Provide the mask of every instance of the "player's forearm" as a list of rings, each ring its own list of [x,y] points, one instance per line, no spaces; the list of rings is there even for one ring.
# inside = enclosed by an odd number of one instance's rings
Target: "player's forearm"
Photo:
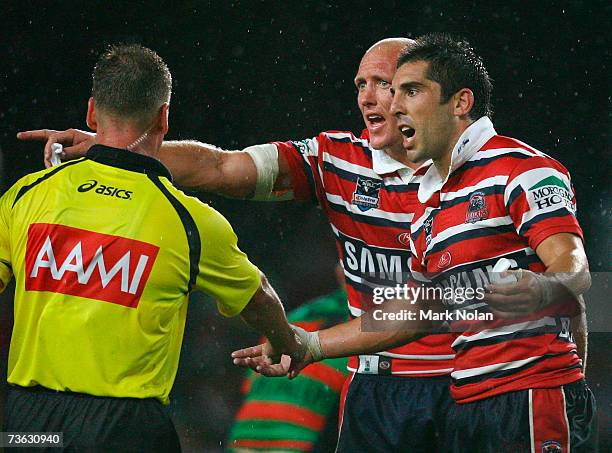
[[[353,355],[375,353],[413,341],[423,336],[425,334],[411,331],[361,332],[361,320],[358,318],[350,321],[319,332],[319,337],[323,356],[327,358],[340,357],[345,357]]]
[[[579,296],[583,294],[590,288],[591,280],[587,258],[581,239],[575,235],[567,233],[560,233],[547,238],[537,247],[536,252],[546,267],[546,273],[537,277],[542,287],[543,305],[547,305],[556,301],[567,299],[568,295]],[[583,310],[584,298],[577,298]]]
[[[337,325],[319,332],[319,339],[324,357],[343,357],[360,354],[376,353],[417,340],[432,330],[432,323],[424,320],[412,321],[377,321],[373,310],[357,318],[345,323]],[[405,302],[388,301],[383,305],[377,308],[379,320],[381,313],[397,312],[406,308]],[[421,308],[417,305],[411,305],[411,310],[416,312]],[[369,331],[363,331],[362,326],[367,323]]]
[[[226,151],[212,145],[194,141],[165,141],[162,146],[158,157],[171,172],[174,180],[178,185],[204,191],[211,192],[233,197],[244,198],[253,193],[256,182],[256,173],[253,163],[248,155],[240,151]]]
[[[591,287],[591,278],[587,260],[585,254],[579,251],[573,250],[559,256],[546,268],[546,274],[554,274],[554,278],[553,282],[556,284],[555,292],[559,293],[567,289],[576,296],[584,294]]]
[[[247,324],[262,335],[265,336],[276,350],[285,350],[288,345],[294,346],[295,342],[295,336],[287,320],[283,306],[278,296],[265,277],[262,273],[262,284],[250,301],[240,314]]]

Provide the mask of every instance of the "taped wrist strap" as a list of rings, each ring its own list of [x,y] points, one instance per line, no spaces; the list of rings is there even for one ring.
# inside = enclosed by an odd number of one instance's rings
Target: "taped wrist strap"
[[[311,355],[314,361],[319,361],[323,359],[324,355],[322,351],[318,331],[313,332],[309,332],[295,325],[291,325],[291,327],[294,331],[306,349]]]

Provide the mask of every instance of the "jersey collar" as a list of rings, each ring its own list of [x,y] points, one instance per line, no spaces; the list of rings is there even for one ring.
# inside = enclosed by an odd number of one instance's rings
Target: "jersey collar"
[[[431,165],[423,177],[420,184],[418,192],[418,198],[421,203],[427,202],[435,192],[439,191],[447,181],[451,174],[472,158],[479,149],[494,136],[497,134],[490,119],[485,115],[478,120],[470,125],[459,138],[452,151],[450,168],[448,174],[445,179],[441,178],[435,165]]]
[[[408,175],[413,175],[416,170],[411,168],[389,156],[385,151],[376,149],[370,147],[372,158],[372,170],[379,175],[382,175],[397,172],[401,170],[406,171]],[[369,134],[367,128],[362,131],[361,138],[369,139]],[[430,159],[424,163],[419,168],[432,163]]]
[[[85,156],[91,160],[107,165],[131,171],[152,175],[165,177],[172,182],[172,176],[169,170],[157,159],[141,154],[136,153],[125,149],[116,148],[98,144],[91,146]]]

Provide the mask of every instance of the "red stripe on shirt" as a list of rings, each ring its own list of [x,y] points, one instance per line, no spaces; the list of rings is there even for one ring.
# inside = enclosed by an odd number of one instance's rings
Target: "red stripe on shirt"
[[[273,420],[296,424],[312,430],[319,431],[324,427],[326,418],[307,409],[287,403],[258,401],[248,401],[243,404],[236,417],[236,420],[256,419],[263,420]]]
[[[302,451],[310,451],[313,447],[313,443],[308,441],[286,440],[247,440],[241,439],[232,441],[230,446],[234,448],[250,448],[266,450],[266,451],[274,449],[292,449]]]
[[[336,393],[340,392],[347,376],[336,369],[320,362],[309,365],[301,371],[300,375],[319,381],[327,386]]]

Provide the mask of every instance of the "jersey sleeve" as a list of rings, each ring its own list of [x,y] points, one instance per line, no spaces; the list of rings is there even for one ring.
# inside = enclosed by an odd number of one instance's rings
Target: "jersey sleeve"
[[[560,163],[545,155],[538,155],[522,161],[510,174],[504,195],[504,203],[518,234],[526,238],[531,249],[535,250],[540,243],[549,236],[560,233],[572,233],[583,239],[583,233],[576,217],[576,199],[569,173]]]
[[[204,219],[198,222],[202,245],[198,276],[195,287],[216,298],[219,312],[225,316],[233,316],[239,314],[248,303],[259,287],[261,282],[259,269],[249,261],[245,253],[238,248],[237,237],[228,221],[218,212],[212,208],[206,206],[207,214]]]
[[[317,168],[319,160],[320,150],[321,146],[324,145],[324,134],[318,136],[310,139],[282,142],[272,142],[276,146],[279,153],[284,157],[288,164],[293,188],[294,198],[299,201],[309,201],[316,202],[318,193],[322,184]]]
[[[13,275],[12,268],[12,256],[10,238],[11,228],[12,206],[17,193],[17,185],[15,185],[4,194],[0,199],[0,279],[1,285],[0,292],[4,290],[10,281]]]

